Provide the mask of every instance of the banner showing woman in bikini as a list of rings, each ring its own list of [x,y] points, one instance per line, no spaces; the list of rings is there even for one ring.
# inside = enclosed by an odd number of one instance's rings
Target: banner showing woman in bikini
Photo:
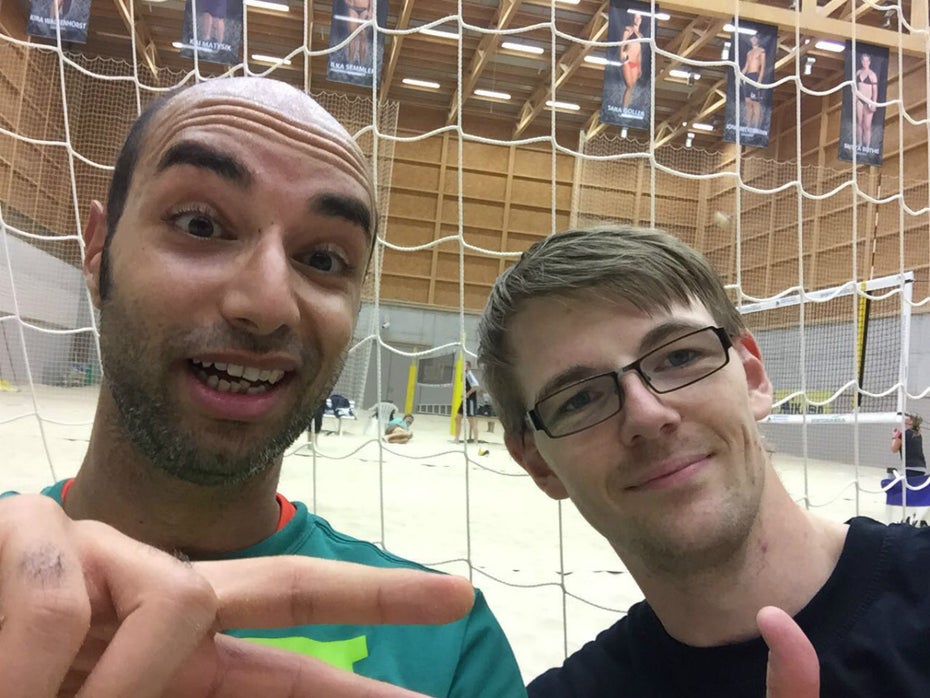
[[[353,36],[342,48],[329,54],[327,70],[327,79],[331,81],[370,87],[380,79],[384,45],[384,36],[382,32],[375,33],[372,23],[383,28],[387,26],[388,12],[388,0],[333,0],[329,43],[332,48],[344,42],[348,37]]]
[[[86,43],[91,0],[31,0],[27,31],[30,36],[52,39],[57,41],[57,36],[59,29],[62,42]]]
[[[847,40],[845,48],[845,78],[847,85],[843,91],[838,157],[842,160],[853,161],[853,153],[858,164],[881,165],[883,160],[883,144],[886,106],[878,106],[886,100],[889,51],[887,47],[878,47],[857,41],[854,52],[851,40]]]
[[[238,64],[242,38],[243,16],[243,0],[186,0],[182,33],[182,46],[179,52],[181,56],[192,58],[196,49],[198,60],[229,65]]]
[[[650,39],[654,34],[655,13],[659,13],[658,5],[628,0],[611,0],[608,19],[607,42],[622,42],[617,46],[607,47],[600,117],[600,122],[627,127],[648,130],[651,116],[652,71]]]
[[[763,86],[773,82],[775,57],[777,45],[777,27],[743,20],[733,20],[732,25],[735,69],[732,65],[728,72],[723,139],[729,142],[737,142],[737,124],[739,124],[739,143],[746,146],[768,147],[770,134],[773,90]]]

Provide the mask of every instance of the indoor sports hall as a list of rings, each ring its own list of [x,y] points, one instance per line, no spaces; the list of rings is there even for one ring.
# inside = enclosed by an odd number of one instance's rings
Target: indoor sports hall
[[[116,151],[141,108],[174,87],[226,75],[267,75],[307,90],[344,124],[371,158],[379,188],[380,231],[351,351],[319,435],[310,430],[286,454],[281,488],[347,533],[442,570],[470,577],[483,590],[512,643],[526,679],[558,663],[640,598],[639,591],[610,548],[568,504],[548,500],[509,457],[491,404],[479,389],[479,416],[454,435],[465,361],[475,359],[477,319],[494,281],[530,244],[564,228],[614,221],[664,228],[705,253],[722,276],[760,344],[776,393],[776,406],[762,427],[780,474],[796,500],[830,518],[922,519],[923,484],[904,490],[908,508],[887,506],[888,469],[901,465],[890,439],[908,412],[930,418],[930,126],[930,28],[925,0],[716,0],[645,3],[632,0],[371,0],[365,13],[341,0],[229,0],[223,23],[182,0],[0,0],[0,445],[0,490],[33,491],[76,473],[86,447],[101,379],[95,313],[81,275],[81,231],[92,199],[104,199]],[[381,439],[388,418],[414,414],[413,439],[392,445]]]

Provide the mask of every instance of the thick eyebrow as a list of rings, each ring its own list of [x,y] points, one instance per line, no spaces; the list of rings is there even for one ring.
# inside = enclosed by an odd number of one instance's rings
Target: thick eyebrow
[[[156,172],[159,173],[173,166],[186,165],[210,171],[230,182],[242,188],[248,188],[252,183],[252,175],[246,166],[234,157],[224,152],[197,142],[187,141],[180,141],[169,148],[157,165]]]
[[[639,356],[665,343],[690,332],[701,329],[707,326],[704,322],[685,320],[671,319],[650,329],[642,338],[639,343]],[[560,372],[545,382],[537,392],[534,401],[534,405],[540,400],[551,395],[559,390],[576,382],[607,372],[603,369],[582,365],[574,365]],[[617,370],[621,366],[617,366],[612,370]]]
[[[340,218],[358,226],[364,231],[369,242],[373,236],[372,226],[372,213],[366,203],[356,197],[332,193],[326,193],[311,197],[308,208],[311,213]]]

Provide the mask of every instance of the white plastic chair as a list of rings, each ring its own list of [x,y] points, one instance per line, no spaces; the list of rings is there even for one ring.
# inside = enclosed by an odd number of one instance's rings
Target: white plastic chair
[[[378,434],[382,433],[387,423],[391,418],[392,413],[397,414],[398,410],[397,406],[393,403],[389,402],[379,402],[366,410],[370,416],[363,431],[363,435],[367,435],[371,428],[374,426]]]

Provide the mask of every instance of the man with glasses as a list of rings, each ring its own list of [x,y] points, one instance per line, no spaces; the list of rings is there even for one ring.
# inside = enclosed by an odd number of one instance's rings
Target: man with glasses
[[[930,532],[905,526],[887,526],[860,517],[843,524],[813,516],[794,502],[779,480],[756,424],[770,412],[773,391],[755,342],[706,259],[670,235],[637,228],[609,227],[558,234],[534,245],[496,283],[479,326],[479,362],[504,427],[507,449],[546,494],[555,499],[571,498],[587,521],[611,543],[647,599],[568,659],[529,684],[530,698],[586,696],[762,696],[764,689],[794,698],[817,695],[818,680],[825,696],[925,696],[930,685],[928,656]],[[778,666],[785,646],[797,654]],[[768,678],[766,642],[772,649]]]

